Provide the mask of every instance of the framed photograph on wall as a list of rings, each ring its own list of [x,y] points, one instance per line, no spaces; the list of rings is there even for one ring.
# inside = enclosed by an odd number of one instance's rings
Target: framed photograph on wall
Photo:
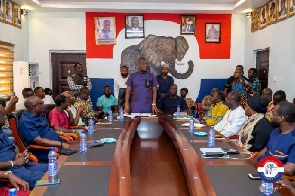
[[[13,23],[13,5],[12,1],[8,0],[5,0],[5,7],[4,5],[5,9],[5,14],[4,19],[5,17],[5,22],[11,24]]]
[[[289,8],[288,6],[289,10],[289,16],[291,16],[295,15],[295,0],[289,0],[289,4],[288,2]]]
[[[259,29],[262,29],[266,27],[267,25],[268,18],[267,13],[268,8],[267,10],[267,4],[263,4],[265,5],[261,6],[260,10],[259,19]]]
[[[144,15],[126,15],[125,18],[125,37],[126,39],[137,38],[143,38],[145,37],[144,30]]]
[[[13,22],[14,26],[21,28],[21,9],[20,5],[19,5],[15,3],[13,3],[13,12],[14,10],[13,18]]]
[[[108,44],[108,45],[112,44],[116,44],[116,26],[115,17],[94,17],[95,29],[95,35],[96,45]]]
[[[251,24],[251,32],[253,32],[257,30],[258,30],[259,26],[259,20],[260,8],[258,8],[252,11]]]
[[[4,21],[5,7],[5,0],[0,0],[0,21]]]
[[[190,34],[194,35],[196,31],[196,16],[194,15],[181,15],[180,22],[180,34]]]
[[[278,18],[277,19],[278,21],[286,19],[288,17],[288,13],[287,8],[288,8],[287,4],[287,0],[278,0],[278,7],[277,11],[278,15],[277,13]]]
[[[205,23],[205,42],[208,43],[220,43],[221,41],[221,24],[219,23]]]
[[[275,23],[277,20],[277,0],[271,0],[267,3],[268,13],[267,11],[268,19],[268,25],[271,24]]]

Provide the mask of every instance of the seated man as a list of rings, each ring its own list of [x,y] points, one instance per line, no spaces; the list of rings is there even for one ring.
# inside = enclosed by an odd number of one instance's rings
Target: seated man
[[[19,122],[18,127],[20,133],[26,141],[30,144],[34,144],[51,147],[55,147],[68,148],[69,144],[65,143],[60,137],[53,129],[49,127],[46,120],[42,114],[45,107],[43,101],[39,97],[35,96],[31,96],[26,99],[25,104],[26,109],[20,118]],[[48,162],[48,154],[49,150],[35,150],[34,153],[41,162]],[[33,151],[33,149],[30,150]]]
[[[91,117],[93,117],[94,121],[97,121],[97,118],[99,114],[98,111],[94,111],[92,105],[89,101],[89,96],[90,92],[87,87],[82,87],[79,92],[79,94],[75,103],[74,104],[75,107],[78,108],[80,107],[78,106],[84,106],[84,109],[82,113],[81,117],[84,122],[85,123],[89,121],[87,120]]]
[[[272,111],[274,107],[274,105],[272,99],[273,98],[272,91],[270,88],[266,88],[262,90],[262,92],[261,97],[266,98],[269,100],[269,105],[268,103],[267,110],[265,116],[270,122],[270,120],[272,115]]]
[[[111,89],[109,85],[105,85],[107,86],[104,86],[104,95],[103,95],[97,99],[97,104],[99,115],[102,119],[105,116],[107,116],[109,110],[111,109],[113,113],[118,113],[118,99],[111,95]]]
[[[66,96],[69,102],[69,107],[71,111],[73,120],[71,121],[70,119],[70,125],[75,126],[85,126],[85,124],[82,120],[81,116],[84,109],[84,106],[80,105],[77,110],[73,104],[76,102],[76,98],[73,94],[72,91],[66,91],[62,93],[62,95]],[[69,116],[68,112],[67,115]]]
[[[205,117],[203,117],[203,119],[209,127],[210,126],[214,126],[219,122],[220,122],[227,111],[228,109],[228,107],[224,104],[223,103],[225,100],[225,96],[223,92],[221,91],[219,91],[214,93],[212,98],[211,100],[213,105],[210,108]]]
[[[28,155],[29,155],[27,151],[25,151],[21,153],[18,147],[14,145],[12,141],[4,134],[1,127],[0,128],[0,170],[10,171],[15,175],[23,180],[27,181],[29,184],[30,189],[32,189],[35,185],[36,181],[41,179],[42,177],[48,169],[48,165],[46,164],[37,164],[30,162],[28,162]],[[0,104],[0,126],[2,126],[7,118],[5,112],[4,108]],[[10,178],[9,177],[9,172],[6,172],[4,177]],[[25,183],[21,182],[23,184],[26,186]],[[4,184],[0,184],[1,187]]]
[[[180,93],[181,97],[185,100],[188,107],[188,115],[193,115],[193,113],[196,109],[196,107],[197,107],[195,102],[190,98],[186,98],[186,96],[188,93],[188,89],[186,88],[182,88],[180,91]]]
[[[34,94],[41,99],[43,99],[41,100],[45,103],[43,104],[48,104],[43,101],[45,97],[45,90],[41,87],[36,87],[34,90]]]
[[[24,88],[22,91],[22,96],[24,97],[19,97],[18,96],[19,100],[16,104],[16,110],[25,109],[24,104],[24,99],[26,99],[26,98],[31,96],[34,95],[34,91],[30,88]]]
[[[177,85],[175,84],[170,85],[169,94],[164,97],[158,101],[157,106],[159,113],[173,113],[177,111],[177,106],[179,105],[182,112],[187,112],[188,107],[184,99],[183,98],[178,96],[177,93]]]
[[[284,167],[284,175],[295,175],[295,139],[294,141],[295,134],[295,106],[293,103],[285,102],[280,102],[274,107],[273,112],[272,123],[278,126],[278,128],[274,129],[270,135],[270,138],[265,148],[257,155],[256,159],[259,161],[265,157],[269,156],[273,156],[279,159],[283,163]]]
[[[273,106],[274,106],[281,102],[285,102],[287,101],[286,99],[286,95],[284,91],[280,90],[278,91],[276,91],[273,95]],[[273,113],[272,115],[272,110],[269,116],[268,115],[268,120],[269,120],[271,121]]]
[[[219,91],[219,89],[217,88],[212,88],[211,93],[210,91],[210,95],[206,95],[202,100],[201,116],[199,117],[201,118],[205,116],[210,108],[212,104],[211,101],[211,99],[214,93]]]
[[[55,103],[52,97],[52,90],[49,88],[45,88],[44,93],[45,91],[45,98],[41,100],[45,103],[43,104],[55,104]]]
[[[49,116],[49,123],[52,128],[58,133],[62,136],[63,135],[70,139],[70,135],[69,137],[66,133],[71,133],[75,132],[71,130],[69,128],[70,123],[73,123],[73,118],[72,115],[71,111],[69,107],[69,103],[67,97],[63,95],[57,95],[55,98],[56,107],[50,111]],[[69,117],[67,115],[65,111],[63,110],[67,110]],[[70,122],[70,118],[71,120],[72,122]]]
[[[216,131],[218,131],[225,136],[228,137],[239,134],[240,130],[247,120],[244,109],[240,106],[241,98],[241,96],[239,92],[235,92],[231,91],[227,96],[225,103],[230,109],[228,110],[221,121],[214,127]]]

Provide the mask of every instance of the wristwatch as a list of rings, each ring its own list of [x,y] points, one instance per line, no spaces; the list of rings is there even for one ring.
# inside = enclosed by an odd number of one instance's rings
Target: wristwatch
[[[156,106],[156,103],[152,103],[152,106]]]
[[[7,178],[9,174],[13,174],[12,173],[11,171],[6,171],[3,176],[3,178]]]

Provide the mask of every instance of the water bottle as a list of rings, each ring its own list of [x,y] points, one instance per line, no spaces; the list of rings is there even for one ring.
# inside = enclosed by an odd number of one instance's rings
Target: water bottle
[[[180,112],[180,105],[177,105],[177,117],[180,118],[181,117]]]
[[[266,196],[272,195],[274,191],[273,184],[274,183],[268,183],[262,180],[262,182],[259,188],[260,190],[263,194],[264,195],[268,195]]]
[[[8,192],[9,196],[17,196],[17,189],[16,188],[11,188],[11,190],[10,188]]]
[[[209,131],[208,142],[208,147],[210,148],[214,148],[215,146],[215,131],[214,126],[211,126]]]
[[[192,116],[189,121],[189,131],[190,133],[194,133],[194,120]]]
[[[54,147],[52,147],[51,146],[50,151],[48,155],[48,178],[50,183],[54,183],[57,182],[58,178],[58,169],[57,154]]]
[[[119,117],[120,121],[124,121],[124,112],[122,107],[120,107],[119,113]]]
[[[93,117],[90,117],[88,121],[88,134],[93,134],[94,132],[94,124]]]
[[[87,152],[87,138],[84,130],[83,129],[80,135],[80,144],[79,148],[80,152]]]
[[[113,121],[112,109],[111,111],[111,108],[108,112],[108,121],[111,122]]]

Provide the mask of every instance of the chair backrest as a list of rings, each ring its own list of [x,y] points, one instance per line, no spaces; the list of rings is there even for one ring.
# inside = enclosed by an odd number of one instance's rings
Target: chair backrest
[[[119,89],[118,98],[118,106],[122,106],[124,109],[125,100],[126,88],[121,88]]]
[[[55,108],[55,104],[45,104],[45,107],[43,113],[46,120],[47,120],[48,126],[50,126],[49,119],[49,114],[51,110]]]
[[[2,98],[0,98],[0,103],[5,109],[6,105],[6,99]]]
[[[18,123],[20,118],[24,111],[22,108],[21,110],[17,110],[9,114],[8,113],[8,118],[10,125],[12,133],[13,136],[17,144],[20,149],[21,153],[22,152],[26,149],[28,149],[28,144],[24,139],[19,133],[18,128]]]

